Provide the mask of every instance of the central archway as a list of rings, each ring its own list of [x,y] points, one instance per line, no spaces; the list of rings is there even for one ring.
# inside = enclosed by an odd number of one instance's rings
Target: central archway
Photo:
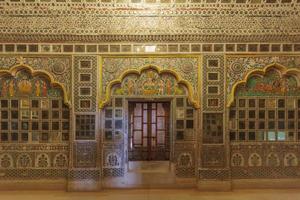
[[[194,98],[194,92],[190,83],[184,80],[172,70],[162,70],[155,66],[148,66],[137,70],[132,70],[126,71],[116,80],[109,83],[106,89],[106,99],[102,102],[103,124],[103,154],[104,176],[121,176],[126,177],[129,172],[129,161],[166,161],[167,164],[162,163],[162,165],[167,167],[165,171],[173,176],[186,176],[186,173],[193,174],[195,167],[195,161],[193,152],[186,152],[183,156],[181,146],[176,144],[195,140],[196,118],[196,114],[195,110],[199,107],[199,102]],[[108,164],[109,156],[113,153],[121,165],[113,167]],[[182,164],[183,157],[189,160],[187,165]],[[170,165],[174,166],[171,171]],[[146,169],[148,165],[143,165]]]

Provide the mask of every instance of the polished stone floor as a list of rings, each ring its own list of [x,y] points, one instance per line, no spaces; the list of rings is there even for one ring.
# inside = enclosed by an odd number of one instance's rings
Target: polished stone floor
[[[101,192],[94,193],[88,192],[83,192],[79,193],[75,192],[69,193],[61,191],[0,191],[0,200],[97,200],[165,200],[234,200],[300,200],[300,190],[239,190],[231,192],[200,192],[196,190],[187,189],[185,190],[144,190],[105,190]]]

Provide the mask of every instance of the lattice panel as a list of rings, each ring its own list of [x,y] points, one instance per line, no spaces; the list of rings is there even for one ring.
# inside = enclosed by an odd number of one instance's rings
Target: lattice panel
[[[101,175],[100,170],[93,170],[83,169],[77,170],[71,169],[73,170],[69,171],[69,176],[68,176],[70,181],[76,181],[81,180],[79,181],[90,180],[99,181]]]
[[[103,148],[103,158],[102,162],[103,170],[103,176],[108,177],[120,177],[124,176],[124,145],[122,144],[105,144]]]
[[[203,63],[202,77],[203,79],[202,84],[202,88],[203,100],[202,98],[203,111],[223,111],[224,109],[224,60],[223,55],[204,55],[203,58]]]
[[[36,179],[34,180],[43,179],[57,179],[61,178],[66,179],[68,175],[68,169],[6,169],[4,170],[0,169],[1,176],[0,180],[29,180]]]
[[[75,56],[74,59],[74,103],[75,111],[79,112],[83,112],[96,111],[97,101],[97,57],[95,56]],[[81,74],[90,74],[90,76],[89,80],[83,81],[80,77]],[[84,92],[82,88],[87,88]]]
[[[195,176],[195,168],[193,167],[182,168],[180,167],[181,168],[176,168],[175,171],[176,176],[180,178],[191,178]]]
[[[300,171],[299,167],[253,167],[249,168],[243,167],[232,167],[231,170],[232,178],[235,179],[245,179],[270,178],[274,179],[285,178],[300,178]]]
[[[204,145],[203,147],[202,145],[201,157],[202,163],[202,167],[207,168],[220,168],[225,167],[226,163],[226,151],[225,146],[221,145]]]
[[[96,167],[97,147],[96,148],[97,143],[95,142],[89,141],[91,142],[76,142],[74,145],[74,150],[75,148],[74,155],[74,166],[80,168],[89,168]]]
[[[230,170],[226,169],[202,169],[198,171],[199,175],[199,179],[202,180],[229,180],[230,178]]]
[[[195,144],[192,142],[188,143],[177,143],[173,146],[175,146],[174,153],[174,161],[173,161],[175,164],[175,173],[177,177],[183,178],[187,178],[194,177],[195,175],[195,162],[196,164],[195,157]]]
[[[103,176],[106,177],[123,177],[124,175],[124,170],[125,172],[124,168],[106,168],[104,169],[103,170]]]

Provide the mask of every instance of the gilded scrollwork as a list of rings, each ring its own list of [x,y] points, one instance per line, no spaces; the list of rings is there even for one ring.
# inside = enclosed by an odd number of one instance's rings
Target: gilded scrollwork
[[[198,79],[199,77],[199,57],[195,56],[181,57],[180,56],[176,57],[122,57],[102,57],[102,68],[101,73],[102,81],[101,90],[100,107],[103,107],[104,104],[108,102],[110,94],[111,87],[118,83],[120,84],[125,76],[131,72],[134,74],[140,74],[144,69],[152,68],[160,73],[168,73],[175,77],[177,81],[177,83],[185,85],[188,91],[188,95],[190,100],[195,107],[199,107]]]
[[[0,70],[0,82],[1,94],[0,96],[4,97],[11,96],[9,97],[16,96],[24,95],[31,96],[41,96],[46,97],[49,95],[59,96],[62,95],[65,103],[70,106],[69,97],[64,86],[60,83],[56,81],[51,74],[46,71],[42,70],[34,70],[31,66],[23,64],[18,64],[7,70]],[[54,88],[59,88],[58,90]],[[62,94],[61,93],[62,90]]]
[[[293,56],[284,55],[274,56],[248,56],[226,56],[226,65],[227,69],[226,78],[226,84],[227,106],[229,106],[233,100],[234,93],[235,89],[238,84],[246,81],[252,74],[257,72],[260,73],[264,73],[269,70],[269,68],[275,67],[276,68],[284,71],[284,73],[287,71],[291,72],[295,70],[289,70],[291,69],[300,70],[300,56],[297,55]]]
[[[8,70],[17,66],[26,66],[32,70],[30,71],[42,71],[46,73],[50,77],[52,77],[52,82],[56,82],[62,86],[63,86],[65,94],[65,101],[70,103],[71,99],[71,61],[70,57],[66,56],[55,56],[51,57],[37,56],[21,56],[23,57],[17,56],[0,56],[0,67],[4,70]]]

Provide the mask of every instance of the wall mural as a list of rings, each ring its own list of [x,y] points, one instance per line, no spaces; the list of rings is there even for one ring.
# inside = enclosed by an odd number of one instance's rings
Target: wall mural
[[[252,76],[252,77],[248,79],[247,83],[242,86],[238,86],[236,94],[238,96],[299,96],[300,94],[300,89],[298,86],[297,81],[294,77],[290,76],[283,76],[278,72],[274,70],[273,70],[269,72],[264,77],[260,76]]]
[[[195,98],[195,93],[191,84],[187,81],[181,78],[175,71],[168,69],[162,69],[156,66],[152,65],[148,65],[143,67],[138,70],[132,69],[124,71],[120,76],[120,78],[114,80],[109,83],[106,89],[105,98],[101,98],[100,107],[101,108],[110,102],[111,94],[118,95],[127,95],[143,97],[152,96],[164,96],[183,95],[187,95],[190,103],[196,108],[199,108],[199,102],[198,98]]]
[[[62,92],[60,89],[51,87],[49,81],[44,78],[38,77],[33,77],[25,70],[20,70],[22,71],[18,71],[14,78],[13,76],[8,77],[6,76],[0,77],[0,97],[20,97],[24,96],[37,97],[46,97],[50,96],[54,97],[58,97],[62,96]]]
[[[140,76],[136,74],[131,74],[127,76],[123,79],[122,83],[113,89],[113,95],[124,95],[145,96],[157,96],[180,95],[185,95],[186,93],[184,87],[177,83],[175,77],[169,74],[164,74],[160,75],[156,70],[150,69],[143,72]]]
[[[280,68],[285,69],[283,71],[300,68],[300,56],[296,55],[290,56],[286,55],[270,56],[266,55],[252,56],[245,55],[241,56],[234,55],[226,56],[226,84],[227,102],[227,106],[229,106],[233,99],[233,91],[236,84],[244,80],[247,76],[255,70],[260,70],[262,71],[275,65]]]
[[[0,70],[0,97],[20,97],[24,96],[31,97],[59,97],[63,96],[65,104],[70,105],[68,98],[67,92],[63,84],[59,83],[54,80],[53,76],[46,71],[42,70],[33,70],[30,66],[23,64],[19,64],[12,67],[8,70]]]
[[[169,72],[174,76],[177,83],[182,82],[186,85],[189,85],[187,92],[191,101],[193,99],[195,107],[198,107],[200,97],[199,96],[199,86],[198,88],[199,80],[199,75],[200,71],[199,66],[200,56],[175,56],[152,56],[154,57],[146,56],[106,56],[101,58],[101,68],[100,103],[100,107],[103,107],[110,93],[111,86],[117,82],[121,84],[122,80],[125,76],[128,76],[128,72],[133,71],[135,72],[132,74],[139,74],[143,70],[151,66],[157,69],[159,75],[161,71]],[[157,88],[151,91],[150,89],[146,89],[145,94],[150,91],[149,95],[153,93],[159,95],[170,93],[171,94],[182,94],[182,89],[180,85],[177,87],[176,91],[173,91],[175,87],[173,82],[172,84],[172,79],[164,83],[164,87],[160,82],[164,81],[165,77],[162,75],[162,80],[157,83]],[[125,90],[126,86],[123,91],[113,91],[115,92],[126,95],[126,93],[131,92],[139,95],[144,94],[141,90],[137,91],[134,91],[134,88]],[[129,89],[136,78],[127,77],[125,81],[122,86],[125,84],[129,85]],[[127,79],[132,79],[133,82],[129,81],[129,83]],[[166,88],[173,88],[173,89],[169,90]],[[152,77],[153,81],[156,77]]]
[[[66,102],[70,103],[71,99],[71,89],[72,85],[71,82],[72,78],[71,67],[71,56],[53,56],[49,57],[43,56],[11,56],[2,55],[0,58],[0,66],[3,71],[11,71],[15,69],[23,68],[27,68],[32,72],[46,72],[43,74],[47,74],[48,77],[52,77],[52,82],[60,83],[59,85],[63,86],[65,101]],[[33,83],[33,89],[35,86]]]

